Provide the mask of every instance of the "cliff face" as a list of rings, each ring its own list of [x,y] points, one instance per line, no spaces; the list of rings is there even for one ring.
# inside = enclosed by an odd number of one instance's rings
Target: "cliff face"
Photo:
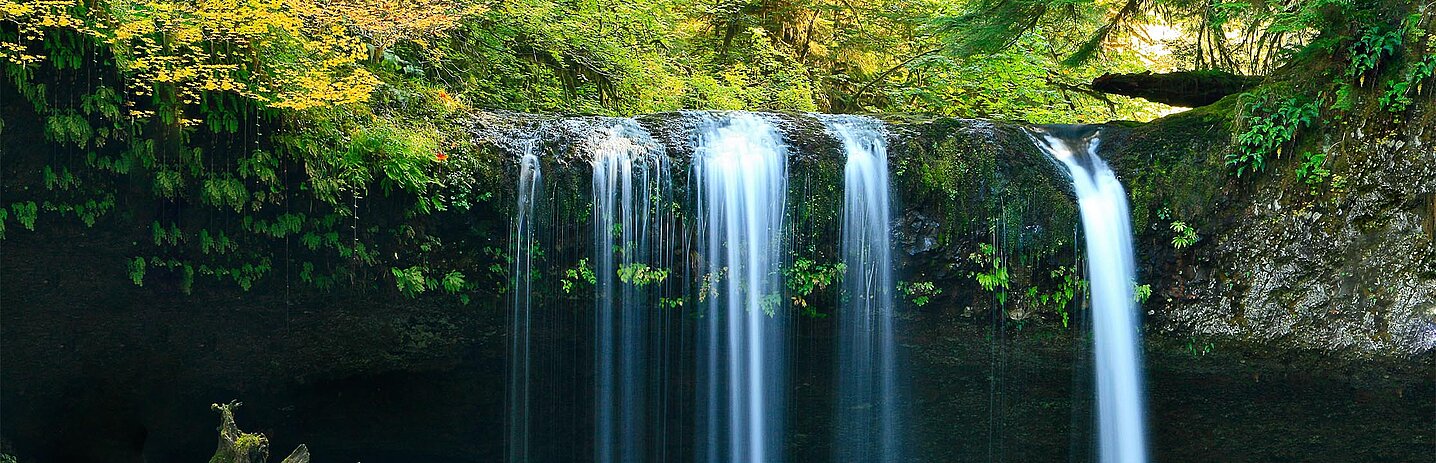
[[[1311,350],[1345,358],[1429,356],[1436,343],[1436,231],[1432,203],[1436,183],[1431,135],[1434,123],[1427,104],[1405,115],[1374,114],[1336,119],[1330,124],[1311,128],[1294,152],[1325,152],[1330,179],[1306,184],[1297,173],[1303,159],[1292,152],[1272,161],[1267,170],[1243,179],[1231,176],[1221,157],[1235,148],[1227,145],[1226,120],[1203,122],[1191,116],[1177,116],[1131,130],[1115,141],[1110,153],[1126,173],[1138,202],[1147,187],[1159,199],[1148,204],[1151,213],[1167,207],[1172,220],[1154,219],[1143,235],[1150,240],[1138,252],[1147,260],[1157,291],[1147,305],[1149,326],[1165,332],[1254,342],[1278,350]],[[1172,250],[1167,222],[1182,219],[1199,230],[1200,240],[1188,250]],[[1220,107],[1202,112],[1231,111]]]
[[[146,249],[153,204],[134,191],[94,228],[42,216],[39,230],[7,229],[1,266],[0,327],[5,369],[0,370],[1,434],[25,461],[173,461],[202,459],[214,448],[210,405],[238,398],[247,404],[242,428],[266,432],[277,449],[306,443],[320,459],[376,461],[493,461],[501,456],[508,298],[500,271],[466,304],[446,295],[402,296],[384,271],[323,291],[301,283],[286,240],[271,243],[279,271],[250,291],[199,282],[188,294],[166,279],[135,286],[125,275],[126,260]],[[1429,454],[1436,285],[1431,124],[1429,114],[1397,130],[1334,126],[1318,138],[1349,154],[1332,165],[1344,188],[1296,194],[1288,159],[1253,179],[1235,179],[1224,165],[1231,125],[1220,106],[1144,124],[1115,124],[1104,128],[1102,153],[1118,171],[1132,198],[1140,278],[1153,289],[1144,306],[1155,447],[1167,459],[1238,461],[1296,460],[1416,461]],[[902,342],[912,359],[921,455],[935,462],[953,455],[1051,461],[1089,455],[1091,391],[1084,308],[1059,309],[1041,301],[1080,268],[1079,225],[1064,172],[1035,149],[1018,125],[989,121],[890,117],[900,279],[939,288],[922,307],[905,303]],[[484,172],[504,172],[511,186],[518,139],[536,138],[545,171],[541,279],[552,286],[590,247],[589,176],[583,141],[613,120],[483,112],[469,121],[480,149],[501,166],[444,173],[460,183],[485,183]],[[809,115],[771,115],[790,145],[790,247],[819,262],[836,258],[843,154],[818,121]],[[498,189],[472,209],[413,219],[379,199],[365,205],[364,221],[408,224],[430,239],[423,252],[395,237],[378,253],[438,256],[476,276],[505,261],[485,250],[507,248],[513,193]],[[825,458],[831,408],[832,318],[802,318],[795,335],[797,363],[792,453],[805,461]],[[554,313],[554,368],[584,371],[588,298],[551,291],[538,304]],[[7,197],[39,188],[44,141],[6,110],[3,170]],[[636,119],[674,159],[674,189],[682,198],[694,127],[712,114],[668,113]],[[569,417],[571,457],[585,457],[584,375],[576,373],[553,389],[573,393],[554,413]],[[995,259],[1010,270],[1010,286],[1001,297],[980,287],[972,276]],[[1182,250],[1173,246],[1173,221],[1193,226],[1200,238]],[[1315,403],[1343,407],[1342,417],[1307,411]],[[1295,440],[1319,434],[1334,442],[1320,449]],[[819,294],[820,312],[831,313],[833,296]],[[983,261],[981,243],[994,249]]]

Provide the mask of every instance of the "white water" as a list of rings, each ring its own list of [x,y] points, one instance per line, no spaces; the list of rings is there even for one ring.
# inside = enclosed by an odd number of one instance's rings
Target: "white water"
[[[839,326],[838,349],[836,431],[834,445],[834,462],[890,462],[903,460],[899,440],[899,404],[897,347],[894,333],[893,262],[891,247],[891,205],[888,170],[887,145],[881,122],[873,119],[846,116],[823,118],[827,127],[842,143],[846,156],[844,188],[844,216],[842,226],[842,248],[846,272],[844,279],[846,299],[837,316]]]
[[[520,162],[520,171],[512,251],[513,261],[511,280],[514,297],[510,320],[509,373],[509,386],[507,390],[507,462],[525,462],[530,460],[530,383],[531,377],[530,352],[532,304],[531,280],[533,255],[532,251],[535,244],[534,215],[541,185],[541,168],[535,152],[537,142],[527,144]]]
[[[593,268],[596,280],[595,335],[595,427],[594,460],[600,463],[636,462],[645,460],[645,445],[653,432],[647,419],[654,400],[648,375],[655,365],[649,342],[650,322],[656,283],[622,282],[618,276],[620,268],[663,267],[657,260],[667,242],[663,237],[667,214],[655,213],[654,206],[669,188],[668,162],[635,124],[620,124],[607,128],[593,147],[593,234],[595,242]]]
[[[1142,463],[1148,461],[1145,440],[1139,322],[1132,291],[1135,278],[1131,226],[1125,191],[1113,172],[1096,154],[1100,139],[1096,131],[1081,137],[1059,136],[1053,132],[1072,132],[1071,127],[1039,131],[1037,145],[1067,167],[1072,177],[1082,219],[1086,243],[1094,333],[1099,431],[1099,455],[1102,463]]]
[[[781,233],[786,195],[786,153],[780,137],[772,125],[754,114],[736,114],[709,121],[699,134],[692,175],[699,195],[700,245],[704,253],[703,297],[704,303],[698,346],[699,366],[696,459],[704,463],[735,462],[780,462],[783,458],[786,399],[786,353],[784,347],[789,315],[780,276]]]

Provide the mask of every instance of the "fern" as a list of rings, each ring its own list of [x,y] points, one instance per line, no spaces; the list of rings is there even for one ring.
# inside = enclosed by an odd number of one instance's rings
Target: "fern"
[[[142,257],[135,257],[128,262],[127,266],[128,270],[128,274],[132,282],[137,286],[143,286],[143,280],[146,274],[147,264],[146,260]]]
[[[11,209],[14,213],[16,220],[26,229],[30,231],[34,231],[39,208],[35,202],[30,201],[28,202],[19,202],[11,204]]]
[[[1269,158],[1280,157],[1284,146],[1293,141],[1302,129],[1312,124],[1319,114],[1319,103],[1299,97],[1294,97],[1274,100],[1272,96],[1256,96],[1249,99],[1244,109],[1245,115],[1243,122],[1245,129],[1235,135],[1236,152],[1226,155],[1226,165],[1235,167],[1238,178],[1246,173],[1263,171]]]

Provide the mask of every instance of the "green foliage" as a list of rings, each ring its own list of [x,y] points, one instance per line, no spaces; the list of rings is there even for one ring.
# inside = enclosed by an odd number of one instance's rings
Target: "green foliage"
[[[668,278],[670,270],[662,268],[654,268],[642,263],[629,263],[631,264],[620,265],[616,271],[619,279],[621,282],[639,287],[660,283]]]
[[[396,286],[400,293],[408,297],[414,297],[428,290],[438,287],[439,282],[425,274],[422,266],[412,266],[407,268],[401,268],[395,267],[390,269],[395,281]]]
[[[1215,347],[1213,342],[1201,340],[1195,337],[1190,337],[1185,345],[1187,353],[1194,358],[1198,358],[1211,354]]]
[[[1048,52],[1057,34],[1033,34],[1025,38],[1023,53],[997,53],[992,56],[943,56],[944,40],[933,33],[928,19],[954,10],[952,3],[935,0],[854,2],[839,0],[725,1],[714,3],[656,0],[612,4],[537,0],[519,0],[498,6],[461,25],[451,39],[426,50],[396,50],[398,61],[443,83],[462,102],[479,106],[528,111],[627,115],[684,108],[846,112],[875,111],[937,112],[966,117],[1020,118],[1045,121],[1095,120],[1102,114],[1125,118],[1151,118],[1153,105],[1122,99],[1107,100],[1080,90],[1083,84],[1103,72],[1139,70],[1141,61],[1135,53],[1115,54],[1116,59],[1075,71],[1061,68]],[[1024,80],[1003,82],[1003,77],[1020,77]]]
[[[45,130],[46,139],[57,143],[73,145],[83,148],[92,139],[93,131],[88,120],[82,115],[75,113],[52,114],[46,121]]]
[[[38,213],[38,207],[36,203],[31,200],[26,202],[20,202],[12,203],[10,207],[14,214],[16,220],[26,229],[31,231],[35,231],[35,224]]]
[[[147,268],[147,261],[142,257],[136,257],[128,261],[127,267],[128,269],[128,274],[132,282],[137,286],[143,286],[143,282]]]
[[[596,276],[588,262],[588,258],[578,260],[580,261],[572,268],[565,270],[564,276],[560,279],[562,291],[566,294],[571,294],[576,288],[579,282],[587,283],[590,287],[596,284],[597,280]],[[620,268],[620,279],[623,271]]]
[[[68,191],[79,187],[79,179],[72,173],[68,167],[62,167],[60,171],[56,172],[51,166],[47,165],[43,169],[44,182],[47,189],[52,190],[57,190]]]
[[[379,176],[381,185],[387,192],[397,187],[411,193],[422,193],[433,181],[426,169],[437,159],[438,148],[437,131],[423,126],[401,127],[388,120],[381,120],[377,124],[361,126],[350,141],[347,159],[365,159],[364,165],[378,165],[383,175]]]
[[[216,207],[227,207],[238,213],[243,211],[250,199],[249,192],[242,181],[232,176],[226,175],[221,177],[204,179],[201,185],[201,199],[205,204]],[[162,189],[161,196],[172,197],[183,187],[184,182],[179,172],[171,171],[162,176],[157,176],[157,187]]]
[[[1319,114],[1319,103],[1299,96],[1283,98],[1268,94],[1243,94],[1242,118],[1239,122],[1243,129],[1235,133],[1236,152],[1227,154],[1226,165],[1235,167],[1239,177],[1248,172],[1258,172],[1264,170],[1269,159],[1280,157],[1283,148],[1295,139],[1300,130],[1312,124]]]
[[[1173,237],[1171,241],[1173,247],[1178,250],[1184,249],[1196,243],[1200,238],[1195,228],[1182,221],[1178,220],[1170,223],[1170,228],[1173,233]]]
[[[1436,56],[1428,56],[1423,60],[1415,63],[1404,73],[1402,78],[1389,81],[1386,89],[1379,97],[1379,104],[1385,109],[1394,113],[1404,112],[1414,103],[1413,95],[1419,95],[1423,93],[1425,83],[1436,74]]]
[[[815,317],[823,316],[807,299],[816,292],[822,291],[842,278],[847,269],[845,263],[839,262],[828,264],[821,264],[805,258],[798,258],[783,271],[786,277],[786,286],[790,293],[791,301],[794,307],[798,308],[802,314]]]
[[[162,227],[158,221],[154,221],[151,226],[153,241],[156,246],[168,245],[169,246],[174,246],[179,244],[183,238],[183,234],[175,224],[170,224],[168,228]]]
[[[1052,270],[1049,275],[1055,285],[1051,292],[1040,292],[1036,286],[1027,287],[1027,299],[1039,307],[1056,313],[1061,317],[1061,321],[1064,328],[1069,327],[1070,321],[1070,304],[1087,286],[1087,282],[1078,276],[1074,268],[1066,266],[1061,266],[1056,269]]]
[[[45,196],[7,207],[5,214],[32,229],[37,213],[70,217],[93,227],[115,208],[117,196],[142,191],[153,197],[128,204],[154,204],[158,212],[142,245],[166,250],[136,249],[132,255],[144,255],[147,270],[173,272],[187,292],[196,277],[230,282],[246,290],[273,273],[271,261],[296,237],[298,253],[283,255],[300,265],[301,281],[324,289],[358,275],[371,275],[370,266],[393,266],[415,248],[432,246],[425,235],[402,223],[363,223],[358,212],[376,192],[387,203],[406,203],[408,217],[474,204],[489,197],[476,190],[488,186],[471,180],[452,186],[438,178],[449,171],[445,158],[470,154],[466,130],[447,118],[461,107],[435,84],[413,75],[388,75],[385,65],[362,66],[362,43],[349,34],[358,29],[394,29],[388,25],[341,21],[357,29],[331,28],[336,12],[305,1],[263,5],[225,0],[201,3],[148,0],[132,4],[107,2],[71,8],[73,0],[22,4],[3,0],[6,23],[31,32],[20,36],[0,32],[0,58],[8,83],[39,115],[37,127],[58,153],[37,170],[36,185],[43,181]],[[448,287],[473,285],[445,258],[424,266],[425,280],[443,275]],[[398,5],[441,36],[459,16]],[[364,12],[370,0],[353,0],[344,12]],[[492,169],[475,159],[464,167],[484,172]],[[416,37],[390,34],[384,46]],[[185,220],[177,220],[169,211],[185,211]],[[377,87],[385,98],[369,98]]]
[[[996,247],[986,243],[979,243],[978,251],[969,255],[969,260],[983,268],[970,274],[984,290],[993,293],[1000,305],[1006,303],[1007,291],[1010,286],[1010,276],[1008,267],[1004,263],[1004,258],[997,253]]]
[[[1108,72],[1139,72],[1145,69],[1133,55],[1118,55],[1101,63],[1074,68],[1060,66],[1049,51],[1057,44],[1040,29],[1018,37],[1011,46],[992,53],[959,57],[936,54],[923,57],[905,65],[906,71],[922,78],[887,86],[887,99],[894,101],[906,101],[905,109],[962,117],[979,117],[1001,119],[1019,119],[1036,123],[1103,122],[1114,118],[1140,120],[1153,118],[1159,106],[1144,101],[1110,97],[1086,91],[1086,85],[1094,78]]]
[[[1365,79],[1377,71],[1385,59],[1397,54],[1403,44],[1403,35],[1401,30],[1374,26],[1366,29],[1348,49],[1349,61],[1344,73],[1348,79],[1354,78],[1358,80],[1358,86],[1364,85]]]
[[[1326,182],[1331,176],[1331,172],[1324,167],[1326,159],[1326,153],[1319,151],[1309,151],[1304,153],[1300,164],[1296,170],[1297,179],[1305,184],[1314,191],[1318,187]]]
[[[470,287],[463,273],[459,271],[452,271],[444,275],[440,282],[440,286],[446,293],[453,294],[458,294],[462,303],[469,304],[469,296],[461,293]]]
[[[904,281],[900,281],[897,285],[897,290],[904,294],[915,306],[920,307],[924,306],[930,302],[932,298],[942,293],[942,289],[937,287],[933,282],[929,281],[908,282]]]
[[[0,53],[8,88],[35,109],[35,126],[57,153],[35,171],[34,188],[0,210],[0,238],[9,219],[32,231],[41,212],[50,218],[71,217],[86,225],[141,220],[131,271],[174,272],[187,292],[196,276],[250,288],[271,274],[281,247],[303,282],[322,289],[357,278],[393,275],[397,292],[410,296],[439,289],[465,299],[470,288],[503,293],[511,289],[513,256],[499,246],[474,247],[476,257],[444,249],[418,216],[471,207],[494,196],[479,179],[498,178],[504,162],[472,146],[466,115],[475,107],[559,113],[633,114],[685,108],[916,112],[1048,122],[1093,122],[1113,118],[1144,119],[1157,115],[1158,106],[1091,93],[1086,83],[1099,74],[1174,66],[1168,58],[1155,63],[1121,39],[1161,13],[1176,27],[1205,31],[1209,41],[1178,53],[1200,66],[1269,69],[1275,62],[1221,50],[1238,26],[1262,38],[1250,55],[1286,58],[1314,49],[1344,60],[1329,72],[1358,80],[1338,83],[1333,109],[1351,108],[1366,78],[1385,79],[1379,102],[1390,112],[1408,111],[1436,66],[1418,40],[1416,21],[1390,26],[1402,14],[1344,0],[1299,0],[1274,8],[1248,2],[1132,2],[873,0],[567,2],[556,0],[514,0],[466,18],[443,9],[405,13],[443,16],[422,34],[394,32],[419,25],[374,20],[357,0],[338,10],[316,2],[20,2],[1,0],[7,7]],[[1228,161],[1240,175],[1264,169],[1316,116],[1316,102],[1267,94],[1244,106],[1236,152]],[[842,267],[799,260],[784,275],[794,305],[816,314],[809,297],[839,279]],[[947,188],[981,188],[952,181],[993,167],[956,157],[923,168],[924,181]],[[1010,284],[1005,261],[989,248],[973,277],[1003,302]],[[639,286],[666,281],[670,270],[625,265],[619,279]],[[565,294],[596,278],[583,260],[558,278]],[[1309,185],[1329,177],[1321,161],[1305,156],[1297,177]],[[940,292],[929,283],[905,286],[916,304]],[[156,214],[109,214],[120,204],[153,204]],[[701,276],[700,301],[727,270]],[[398,204],[402,217],[371,209]],[[487,267],[487,272],[460,273],[461,266]]]
[[[47,201],[40,207],[47,212],[52,212],[62,216],[67,215],[72,215],[87,227],[93,227],[100,218],[111,210],[115,204],[113,193],[106,192],[99,198],[89,198],[77,203],[63,203]]]
[[[700,278],[700,284],[698,294],[698,301],[703,302],[709,297],[717,297],[718,285],[723,279],[727,277],[728,267],[723,267],[714,272],[710,272],[703,274]]]
[[[1134,285],[1134,301],[1138,304],[1145,304],[1152,294],[1152,289],[1150,284]]]

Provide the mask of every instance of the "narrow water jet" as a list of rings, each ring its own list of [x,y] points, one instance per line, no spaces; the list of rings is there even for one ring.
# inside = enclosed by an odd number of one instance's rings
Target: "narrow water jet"
[[[837,314],[839,332],[836,349],[838,353],[836,429],[834,445],[834,461],[853,462],[900,462],[903,457],[900,441],[900,394],[898,383],[900,372],[894,328],[894,264],[891,245],[891,205],[886,137],[881,122],[875,119],[851,116],[822,116],[828,131],[841,141],[846,157],[844,172],[844,212],[841,232],[843,257],[846,268],[844,280],[845,300]]]
[[[535,245],[535,205],[539,198],[541,185],[541,167],[536,153],[537,141],[530,141],[524,144],[523,154],[519,162],[518,192],[512,239],[513,247],[512,251],[511,285],[513,296],[509,325],[510,331],[508,385],[506,397],[507,410],[506,421],[507,433],[506,454],[508,462],[525,462],[530,460],[531,399],[530,395],[531,367],[530,343],[532,331],[532,291],[533,249]]]
[[[698,189],[698,233],[706,272],[701,278],[699,299],[704,305],[698,336],[698,359],[696,460],[707,463],[732,462],[782,462],[786,422],[786,351],[784,346],[791,315],[786,309],[780,270],[782,251],[781,232],[787,192],[786,148],[772,124],[754,114],[733,114],[708,120],[698,136],[691,176]]]
[[[650,374],[662,365],[661,352],[652,352],[651,335],[663,331],[652,326],[658,284],[668,276],[663,260],[668,242],[664,233],[671,229],[669,215],[660,210],[671,190],[668,159],[632,120],[610,126],[592,148],[592,170],[595,302],[595,401],[594,460],[599,463],[636,462],[647,460],[649,443],[663,441],[651,427],[661,427],[662,415],[654,411],[655,391],[661,391],[662,378]]]
[[[1143,463],[1147,461],[1140,325],[1134,298],[1135,270],[1130,217],[1125,191],[1113,172],[1097,154],[1100,141],[1100,129],[1088,126],[1046,126],[1034,130],[1033,137],[1039,149],[1066,166],[1071,175],[1083,224],[1091,299],[1099,432],[1099,458],[1104,463]]]

